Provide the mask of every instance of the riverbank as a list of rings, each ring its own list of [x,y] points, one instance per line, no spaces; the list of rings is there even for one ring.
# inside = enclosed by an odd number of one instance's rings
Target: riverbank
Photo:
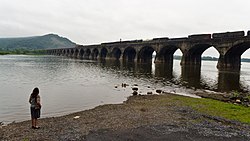
[[[8,50],[1,50],[0,48],[0,55],[41,55],[45,54],[43,50],[28,50],[22,49]]]
[[[169,94],[162,95],[132,96],[122,104],[115,104],[99,106],[93,109],[80,112],[60,117],[49,118],[41,119],[39,120],[41,128],[37,130],[30,129],[30,121],[26,121],[18,123],[13,123],[0,128],[0,140],[49,140],[47,141],[56,140],[125,140],[225,140],[250,140],[250,109],[242,106],[209,99],[199,99]]]

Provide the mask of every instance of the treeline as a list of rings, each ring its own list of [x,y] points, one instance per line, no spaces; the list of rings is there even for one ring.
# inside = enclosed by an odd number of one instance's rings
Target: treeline
[[[208,56],[204,56],[203,55],[202,60],[209,61],[218,61],[219,58]],[[241,62],[250,62],[250,59],[248,58],[241,58]],[[176,55],[175,54],[174,59],[179,60],[181,60],[182,56]]]
[[[45,54],[45,51],[43,50],[34,50],[20,49],[9,50],[1,49],[0,47],[0,55],[5,55],[12,54],[16,55],[14,54],[18,55],[19,54],[26,55],[38,55]]]
[[[218,59],[219,58],[209,56],[204,56],[203,55],[202,60],[217,61]],[[183,59],[182,58],[182,56],[176,55],[175,54],[174,59],[179,60]]]

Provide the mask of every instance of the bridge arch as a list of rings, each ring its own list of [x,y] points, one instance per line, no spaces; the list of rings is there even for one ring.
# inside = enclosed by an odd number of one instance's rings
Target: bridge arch
[[[81,60],[84,56],[84,49],[81,48],[79,52],[79,57]]]
[[[160,63],[173,64],[173,61],[174,57],[173,59],[174,54],[178,48],[179,47],[172,45],[168,45],[170,46],[165,46],[161,48],[157,54],[155,63]]]
[[[131,47],[127,47],[127,49],[126,47],[123,53],[123,60],[126,61],[127,61],[131,62],[135,60],[136,56],[136,50],[135,49]]]
[[[184,52],[183,51],[183,56],[181,61],[181,65],[201,65],[201,57],[202,53],[210,47],[214,46],[210,44],[197,44],[192,46],[189,49]]]
[[[146,46],[142,48],[141,49],[138,54],[138,59],[137,57],[138,61],[138,62],[145,63],[150,62],[151,64],[152,60],[152,55],[155,50],[153,47],[149,46]]]
[[[99,54],[99,51],[96,47],[94,50],[93,48],[92,55],[92,59],[96,60],[97,59]]]
[[[67,49],[67,52],[66,56],[70,56],[70,49]]]
[[[77,49],[75,49],[73,57],[76,58],[78,58],[79,50]]]
[[[106,59],[108,52],[108,51],[104,46],[101,50],[100,57],[102,59]]]
[[[58,56],[60,56],[62,54],[62,50],[61,49],[56,51]]]
[[[219,61],[217,65],[218,70],[219,69],[223,69],[222,68],[226,70],[228,69],[233,70],[240,70],[241,64],[241,56],[244,52],[250,48],[250,42],[242,42],[244,43],[239,43],[234,45],[230,48],[227,51],[224,55],[220,55]]]
[[[89,56],[90,58],[91,50],[89,49],[90,48],[86,49],[84,58],[86,59],[90,59]]]
[[[111,52],[111,56],[110,56],[112,59],[119,60],[121,56],[122,52],[121,51],[118,47],[117,47],[113,48],[113,50]]]
[[[70,55],[68,56],[73,57],[74,51],[74,49],[70,49]]]
[[[66,50],[64,48],[62,51],[62,56],[65,56],[66,54]]]

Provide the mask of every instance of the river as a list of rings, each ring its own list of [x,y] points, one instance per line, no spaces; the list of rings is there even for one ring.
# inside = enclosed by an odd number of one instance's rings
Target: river
[[[215,61],[203,61],[201,69],[185,69],[181,68],[179,60],[174,60],[173,67],[160,64],[146,64],[124,63],[117,61],[97,61],[73,59],[55,56],[10,55],[2,55],[0,58],[0,122],[9,123],[15,121],[29,120],[30,119],[28,98],[34,87],[39,87],[42,100],[42,118],[63,115],[92,108],[98,105],[120,103],[125,100],[132,94],[131,86],[135,84],[139,84],[139,93],[144,94],[151,92],[155,93],[156,89],[160,89],[164,91],[184,95],[195,96],[191,94],[198,90],[208,90],[220,92],[241,91],[248,92],[250,83],[250,63],[242,63],[242,67],[240,72],[218,72]],[[123,83],[130,85],[125,88],[120,86]]]

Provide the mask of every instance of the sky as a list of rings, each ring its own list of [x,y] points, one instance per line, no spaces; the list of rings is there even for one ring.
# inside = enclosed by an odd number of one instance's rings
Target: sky
[[[192,34],[212,33],[232,31],[243,31],[247,32],[250,28],[250,20],[249,16],[250,10],[250,0],[0,0],[0,37],[21,37],[43,35],[50,33],[54,33],[67,38],[78,44],[88,45],[122,40],[130,40],[141,39],[146,40],[158,37],[168,37],[172,38],[179,37],[186,37]],[[213,48],[209,48],[205,53],[212,56],[218,56],[218,53]],[[247,51],[243,56],[250,57],[250,51]]]

